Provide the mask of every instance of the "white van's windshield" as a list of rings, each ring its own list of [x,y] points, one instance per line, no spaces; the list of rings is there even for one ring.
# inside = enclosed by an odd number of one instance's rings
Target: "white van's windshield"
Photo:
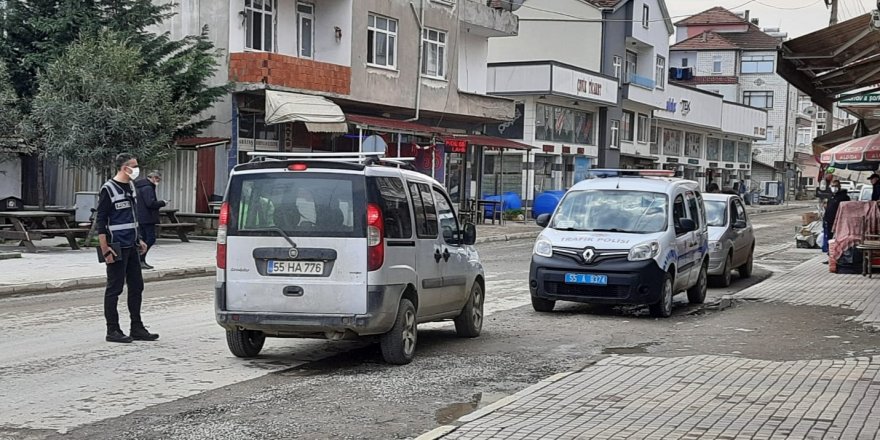
[[[563,199],[549,226],[559,230],[633,233],[652,233],[664,231],[667,227],[667,213],[668,199],[665,194],[652,192],[615,190],[585,190],[569,192]]]

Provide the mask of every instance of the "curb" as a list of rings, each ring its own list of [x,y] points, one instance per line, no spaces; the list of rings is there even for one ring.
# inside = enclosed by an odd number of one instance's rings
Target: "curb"
[[[756,209],[751,211],[750,214],[761,214],[766,213],[781,212],[802,209],[808,209],[813,208],[809,205],[797,205],[791,206],[792,205],[781,208],[771,209]]]
[[[491,236],[481,238],[477,237],[476,244],[490,243],[497,242],[509,241],[514,240],[535,238],[541,233],[541,229],[537,231],[532,231],[528,232],[507,234],[503,235]]]
[[[15,296],[22,294],[39,294],[102,287],[106,286],[106,276],[86,277],[78,279],[57,280],[55,281],[4,286],[0,286],[0,298]],[[144,272],[143,277],[146,282],[182,279],[208,276],[215,274],[216,266],[207,266]]]
[[[495,411],[512,403],[523,397],[530,395],[576,372],[577,371],[569,371],[556,374],[540,381],[514,394],[501,399],[485,407],[457,419],[454,425],[443,425],[417,437],[415,440],[434,440],[439,439],[454,431],[463,424],[471,422],[490,414]]]

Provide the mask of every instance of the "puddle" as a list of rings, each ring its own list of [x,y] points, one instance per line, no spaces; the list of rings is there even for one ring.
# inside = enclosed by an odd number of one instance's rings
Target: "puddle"
[[[648,347],[659,344],[655,342],[650,342],[648,343],[644,343],[633,346],[627,347],[607,347],[602,350],[601,354],[615,354],[619,355],[636,354],[643,354],[648,353]]]
[[[461,402],[448,405],[440,409],[435,412],[435,421],[440,424],[448,424],[478,409],[482,408],[499,400],[508,396],[504,393],[489,392],[485,393],[478,393],[474,394],[469,402]]]

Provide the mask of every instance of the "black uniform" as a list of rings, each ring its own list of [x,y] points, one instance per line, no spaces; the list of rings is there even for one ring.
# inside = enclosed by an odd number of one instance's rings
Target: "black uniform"
[[[823,216],[823,221],[826,227],[826,239],[833,239],[833,227],[839,206],[841,202],[849,201],[851,200],[846,189],[842,188],[835,193],[834,193],[829,200]]]

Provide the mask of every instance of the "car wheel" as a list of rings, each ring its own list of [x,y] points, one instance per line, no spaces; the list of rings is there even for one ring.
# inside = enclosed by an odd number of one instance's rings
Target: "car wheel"
[[[534,310],[538,312],[552,312],[555,306],[556,300],[550,300],[533,296],[531,296],[531,302]]]
[[[666,274],[663,281],[663,285],[661,295],[661,297],[657,303],[649,305],[650,315],[654,317],[661,317],[665,318],[671,316],[672,312],[673,296],[673,288],[672,277],[668,274]]]
[[[387,363],[402,365],[410,363],[414,357],[417,340],[417,331],[416,310],[411,301],[403,297],[400,302],[397,317],[394,325],[391,330],[380,337],[380,346],[383,358]]]
[[[702,304],[705,300],[707,292],[707,265],[704,263],[701,267],[697,283],[687,291],[687,296],[690,304]],[[727,271],[728,284],[729,286],[729,271]]]
[[[750,278],[753,272],[753,268],[754,246],[750,252],[750,253],[746,263],[739,268],[738,271],[741,278]]]
[[[480,283],[474,282],[469,299],[467,303],[460,313],[454,320],[455,327],[457,335],[461,337],[473,338],[480,336],[484,314],[484,293]]]
[[[244,358],[252,358],[257,356],[263,347],[265,340],[265,336],[261,331],[249,330],[226,330],[227,345],[231,353],[237,357]]]
[[[724,266],[722,270],[722,275],[715,276],[711,277],[712,285],[719,287],[729,287],[731,283],[732,276],[731,275],[731,270],[732,258],[730,254],[725,261]]]

